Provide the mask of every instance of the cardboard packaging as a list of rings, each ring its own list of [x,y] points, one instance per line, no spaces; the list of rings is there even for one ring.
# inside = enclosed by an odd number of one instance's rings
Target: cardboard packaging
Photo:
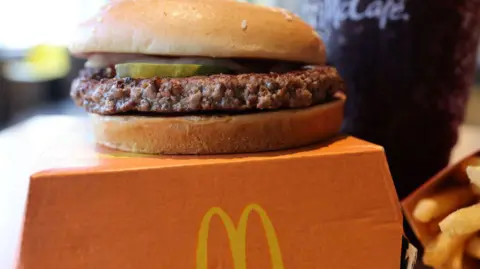
[[[439,227],[435,223],[427,224],[417,221],[412,215],[417,204],[421,199],[429,196],[442,190],[456,186],[466,185],[470,184],[466,171],[467,164],[472,157],[476,156],[480,156],[480,151],[479,151],[444,169],[433,177],[409,196],[402,201],[402,207],[407,221],[420,242],[424,247],[436,237],[440,231]],[[474,268],[480,268],[480,262],[476,262],[477,266],[479,266]]]
[[[37,173],[32,175],[30,185],[18,265],[21,269],[88,269],[92,268],[113,269],[140,268],[198,269],[217,268],[248,269],[259,268],[288,269],[312,268],[359,269],[384,269],[413,268],[415,249],[403,239],[402,214],[382,147],[350,137],[338,137],[328,142],[306,148],[287,151],[245,155],[198,156],[153,156],[116,152],[95,146],[84,123],[71,118],[67,129],[58,124],[59,137],[44,154]]]

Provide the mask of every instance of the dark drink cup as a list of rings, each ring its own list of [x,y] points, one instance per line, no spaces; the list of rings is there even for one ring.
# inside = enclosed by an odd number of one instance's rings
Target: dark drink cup
[[[480,30],[480,1],[467,0],[303,0],[304,16],[318,31],[326,43],[329,63],[337,67],[347,84],[348,97],[344,125],[344,132],[384,146],[399,196],[403,198],[448,164],[451,151],[457,141],[458,127],[462,123],[476,64],[476,53]]]

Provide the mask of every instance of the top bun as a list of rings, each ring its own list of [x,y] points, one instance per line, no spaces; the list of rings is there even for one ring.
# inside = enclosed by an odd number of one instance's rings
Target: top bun
[[[282,9],[272,8],[229,0],[113,0],[102,8],[96,15],[79,26],[69,47],[72,54],[85,56],[91,53],[135,53],[151,55],[178,56],[196,56],[226,58],[254,58],[292,61],[313,64],[324,64],[326,57],[324,44],[316,32],[309,25],[293,14]]]

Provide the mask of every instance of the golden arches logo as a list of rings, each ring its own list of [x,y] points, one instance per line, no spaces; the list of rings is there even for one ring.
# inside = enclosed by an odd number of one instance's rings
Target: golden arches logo
[[[252,212],[257,213],[260,218],[264,228],[271,259],[272,269],[284,269],[283,261],[276,233],[273,225],[264,209],[260,206],[256,204],[251,204],[245,208],[241,215],[238,225],[235,226],[230,216],[222,209],[218,207],[213,207],[207,212],[202,220],[198,236],[198,242],[196,259],[197,265],[197,269],[207,269],[208,265],[208,255],[207,251],[208,247],[208,238],[210,227],[210,222],[214,216],[218,216],[223,223],[230,243],[230,248],[232,255],[234,267],[233,269],[246,269],[246,236],[248,220]]]

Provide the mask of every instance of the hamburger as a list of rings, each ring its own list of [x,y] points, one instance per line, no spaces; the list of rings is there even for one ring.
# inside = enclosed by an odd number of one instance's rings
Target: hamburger
[[[91,115],[95,137],[99,144],[124,151],[154,154],[207,154],[256,152],[277,150],[308,145],[335,135],[341,127],[345,98],[343,94],[344,84],[335,68],[326,65],[326,56],[324,43],[313,29],[298,17],[285,10],[226,0],[119,0],[108,2],[96,15],[79,25],[69,48],[74,56],[86,59],[85,67],[73,82],[71,88],[71,97],[77,105],[82,107]]]

